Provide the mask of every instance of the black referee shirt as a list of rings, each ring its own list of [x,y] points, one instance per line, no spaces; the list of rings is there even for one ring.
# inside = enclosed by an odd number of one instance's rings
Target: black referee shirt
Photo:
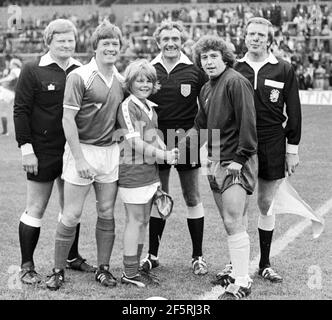
[[[62,124],[63,106],[63,101],[66,77],[68,73],[76,68],[81,64],[72,58],[70,67],[65,71],[56,64],[55,62],[47,65],[40,65],[40,58],[36,61],[24,65],[17,84],[14,105],[14,119],[16,138],[19,147],[27,143],[32,144],[35,153],[52,154],[59,155],[63,153],[65,140]]]
[[[160,61],[160,55],[155,58],[152,63],[156,69],[158,80],[161,85],[161,89],[155,94],[148,98],[159,106],[155,109],[158,116],[158,125],[159,129],[177,129],[182,128],[186,131],[193,126],[195,117],[197,113],[198,109],[197,99],[202,87],[208,79],[208,78],[204,72],[190,61],[183,53],[181,56],[179,63],[168,73],[167,71]]]
[[[297,81],[295,73],[292,67],[289,63],[270,54],[267,63],[262,66],[256,75],[253,69],[249,64],[246,56],[238,61],[233,68],[238,71],[250,81],[254,89],[254,95],[257,118],[257,131],[259,138],[274,130],[278,130],[286,120],[285,132],[288,144],[298,145],[301,137],[301,106],[299,97],[299,93]]]

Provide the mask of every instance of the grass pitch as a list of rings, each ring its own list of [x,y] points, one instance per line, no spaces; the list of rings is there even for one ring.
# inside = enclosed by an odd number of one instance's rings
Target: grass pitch
[[[0,137],[0,223],[1,227],[0,242],[0,299],[9,300],[69,300],[84,299],[99,300],[104,299],[119,300],[145,299],[152,296],[161,296],[171,300],[192,300],[211,290],[210,280],[229,260],[225,232],[211,194],[206,177],[201,175],[200,189],[205,211],[204,255],[208,263],[209,272],[206,276],[198,277],[191,272],[191,243],[185,215],[186,211],[177,173],[172,171],[170,192],[175,200],[174,212],[167,222],[159,253],[161,266],[155,272],[160,278],[162,285],[158,288],[138,289],[119,284],[115,289],[103,288],[95,282],[93,274],[84,274],[73,271],[66,272],[66,285],[57,292],[51,292],[45,288],[45,284],[35,287],[21,285],[17,278],[20,262],[20,252],[18,238],[18,223],[25,206],[26,181],[21,166],[20,152],[14,139],[13,128],[9,137]],[[332,242],[332,220],[331,211],[325,216],[326,222],[325,230],[319,239],[313,240],[309,228],[276,257],[272,258],[272,264],[284,277],[284,283],[272,285],[254,276],[253,289],[249,299],[283,299],[287,300],[318,299],[332,299],[332,268],[330,263]],[[332,182],[332,121],[332,107],[315,107],[303,107],[303,134],[300,149],[300,165],[295,176],[291,178],[292,184],[305,201],[315,210],[331,198]],[[53,260],[55,230],[59,208],[57,201],[56,185],[44,217],[39,242],[35,252],[35,262],[37,271],[46,277],[51,271]],[[92,191],[86,202],[82,220],[79,249],[82,255],[91,263],[96,264],[96,246],[94,236],[96,217],[94,196]],[[124,224],[124,208],[119,198],[116,204],[116,240],[111,261],[112,272],[119,280],[122,270],[122,235]],[[256,195],[253,195],[249,208],[249,233],[251,240],[251,259],[259,254],[257,224],[258,209],[256,203]],[[278,238],[293,225],[302,220],[299,216],[281,215],[277,217],[274,238]],[[147,252],[147,243],[142,254]]]

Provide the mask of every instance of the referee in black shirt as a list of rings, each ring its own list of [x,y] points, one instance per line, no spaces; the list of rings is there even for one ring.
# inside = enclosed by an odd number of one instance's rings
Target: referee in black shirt
[[[77,31],[75,26],[70,20],[58,19],[49,23],[44,32],[44,39],[48,52],[35,62],[27,63],[23,68],[17,84],[14,106],[14,122],[17,141],[22,153],[22,165],[27,174],[27,198],[26,207],[21,217],[19,225],[19,236],[22,260],[20,277],[22,282],[26,284],[35,284],[41,282],[41,277],[35,270],[33,256],[39,237],[42,218],[51,195],[54,182],[56,179],[59,192],[59,202],[62,211],[63,205],[63,182],[60,177],[62,172],[62,158],[64,150],[65,138],[62,126],[63,100],[66,77],[68,73],[82,64],[71,57],[75,50]],[[68,257],[68,267],[77,270],[91,272],[95,271],[95,268],[86,263],[84,259],[78,254],[78,241],[80,224],[77,224],[76,237]]]
[[[183,26],[180,22],[164,21],[157,29],[154,35],[161,52],[152,62],[157,71],[158,80],[162,88],[149,99],[157,104],[158,126],[163,135],[164,140],[169,150],[177,146],[177,143],[194,124],[194,120],[198,110],[197,99],[201,89],[207,80],[207,76],[200,68],[193,64],[187,56],[181,51],[185,38],[185,31]],[[203,257],[202,248],[204,224],[204,209],[200,197],[198,184],[199,170],[199,150],[196,150],[196,155],[186,155],[186,163],[175,164],[181,183],[182,191],[187,208],[187,222],[192,242],[192,268],[195,275],[202,275],[207,273],[207,266]],[[159,266],[158,254],[159,246],[165,225],[165,221],[153,210],[151,215],[149,229],[149,249],[147,257],[143,261],[143,268],[150,269]],[[159,174],[163,190],[169,192],[169,178],[171,165],[166,164],[159,164]]]

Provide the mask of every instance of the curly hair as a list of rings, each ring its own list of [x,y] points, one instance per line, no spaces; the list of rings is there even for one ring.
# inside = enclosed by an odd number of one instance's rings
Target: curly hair
[[[182,22],[183,21],[169,21],[165,20],[161,22],[161,23],[155,31],[153,35],[157,43],[160,43],[160,33],[164,30],[168,30],[177,29],[181,34],[181,42],[184,43],[189,37],[189,36]]]
[[[235,57],[231,49],[223,39],[219,37],[215,36],[204,36],[198,40],[194,45],[193,49],[194,55],[194,60],[197,65],[201,67],[201,53],[206,52],[211,50],[220,52],[222,56],[222,58],[225,64],[229,67],[233,67],[233,66],[235,62]]]

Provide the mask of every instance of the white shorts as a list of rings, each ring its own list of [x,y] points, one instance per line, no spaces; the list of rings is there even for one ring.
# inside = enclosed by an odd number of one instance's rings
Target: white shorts
[[[83,154],[86,160],[95,170],[96,174],[93,179],[89,179],[81,178],[78,173],[75,166],[75,161],[70,149],[68,143],[66,143],[65,148],[63,159],[63,164],[62,179],[72,184],[77,185],[88,185],[94,182],[103,183],[112,183],[118,180],[119,170],[119,146],[115,143],[110,146],[103,147],[85,144],[80,144]]]
[[[145,204],[149,202],[153,197],[157,189],[161,182],[157,182],[150,185],[141,187],[133,188],[128,188],[120,187],[118,188],[119,192],[121,198],[124,203],[133,204]]]

